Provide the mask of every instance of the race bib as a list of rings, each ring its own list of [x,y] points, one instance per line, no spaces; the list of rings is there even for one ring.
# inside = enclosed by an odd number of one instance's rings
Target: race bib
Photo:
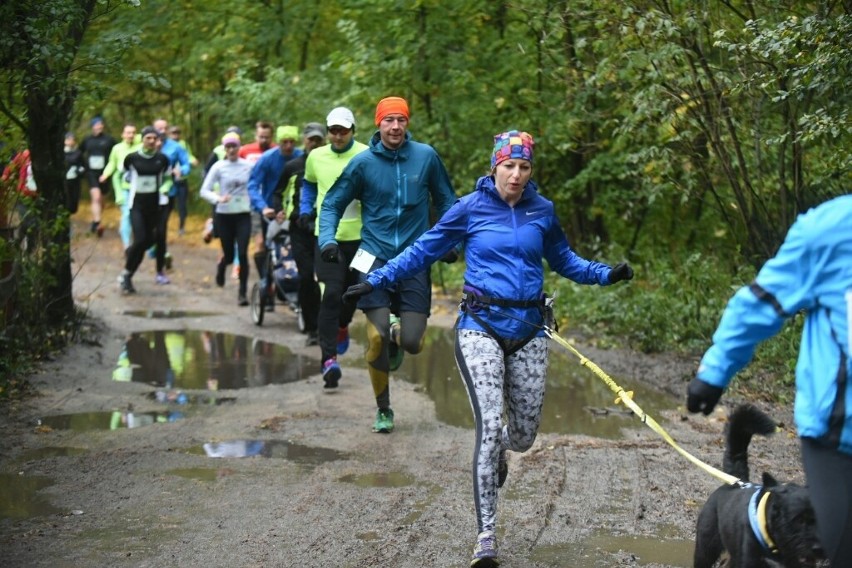
[[[105,164],[106,160],[104,156],[89,156],[88,163],[89,169],[94,170],[101,170],[105,168]]]
[[[164,206],[168,204],[169,200],[168,194],[162,193],[159,196],[159,200],[158,202],[160,206]]]
[[[359,248],[350,264],[350,268],[354,269],[362,273],[367,274],[372,267],[376,257],[362,248]]]
[[[353,200],[346,208],[341,218],[342,220],[361,219],[361,205],[359,200]]]
[[[247,197],[244,195],[232,195],[231,201],[234,210],[241,212],[249,210]]]
[[[154,176],[140,176],[137,178],[137,182],[136,193],[153,193],[157,191],[157,178]]]
[[[249,212],[249,205],[247,197],[243,195],[232,195],[229,201],[225,203],[221,203],[220,206],[219,211],[223,213],[232,213]]]

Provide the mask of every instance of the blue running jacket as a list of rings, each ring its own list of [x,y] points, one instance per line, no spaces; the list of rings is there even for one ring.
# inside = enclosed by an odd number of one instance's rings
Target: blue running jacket
[[[410,133],[406,133],[406,141],[396,151],[383,147],[378,130],[370,140],[369,149],[353,157],[323,199],[319,221],[318,245],[321,249],[330,243],[336,243],[335,234],[341,218],[348,204],[354,199],[361,200],[361,248],[383,260],[389,260],[398,254],[430,227],[430,197],[438,217],[444,214],[457,199],[445,168],[436,151],[429,145],[412,140]]]
[[[778,253],[764,265],[751,285],[742,288],[731,298],[713,337],[713,345],[704,355],[697,374],[698,379],[725,389],[735,374],[751,360],[757,344],[778,332],[786,319],[797,312],[805,311],[805,319],[796,371],[795,420],[800,437],[814,438],[845,453],[852,453],[852,390],[847,385],[852,371],[850,329],[852,297],[852,195],[846,195],[827,202],[799,216],[790,229]]]
[[[490,175],[477,180],[475,191],[459,199],[434,227],[425,233],[407,249],[383,267],[370,273],[366,280],[377,289],[385,288],[395,281],[414,275],[441,258],[456,245],[464,245],[466,266],[464,277],[466,285],[479,291],[479,295],[508,300],[537,300],[542,297],[544,276],[543,257],[555,272],[578,283],[608,285],[611,268],[607,265],[581,258],[571,248],[555,214],[553,203],[540,195],[533,181],[527,184],[519,201],[513,209],[500,197]],[[538,308],[501,307],[492,305],[477,312],[503,339],[522,340],[543,321]],[[485,331],[471,316],[462,311],[458,328]],[[537,336],[545,335],[541,329]]]

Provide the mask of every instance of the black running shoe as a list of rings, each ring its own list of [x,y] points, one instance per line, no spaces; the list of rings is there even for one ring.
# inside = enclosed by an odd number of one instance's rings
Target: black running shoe
[[[120,286],[121,292],[125,295],[135,294],[136,292],[131,280],[131,276],[128,274],[122,274],[120,281]]]

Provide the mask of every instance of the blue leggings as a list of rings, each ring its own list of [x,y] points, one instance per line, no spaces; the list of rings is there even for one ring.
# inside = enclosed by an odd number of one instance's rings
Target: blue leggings
[[[474,417],[476,435],[473,456],[473,486],[478,532],[495,530],[497,502],[497,467],[500,450],[526,452],[534,443],[540,422],[548,360],[548,343],[545,337],[534,338],[512,355],[506,356],[496,340],[486,333],[480,331],[457,329],[455,347],[456,362],[468,392]],[[504,405],[508,421],[503,425]]]

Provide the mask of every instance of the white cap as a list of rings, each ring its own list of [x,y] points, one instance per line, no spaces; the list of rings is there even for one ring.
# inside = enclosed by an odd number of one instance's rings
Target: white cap
[[[337,126],[341,126],[348,129],[355,125],[355,119],[352,111],[345,107],[337,107],[332,109],[328,115],[326,121],[328,127]]]

